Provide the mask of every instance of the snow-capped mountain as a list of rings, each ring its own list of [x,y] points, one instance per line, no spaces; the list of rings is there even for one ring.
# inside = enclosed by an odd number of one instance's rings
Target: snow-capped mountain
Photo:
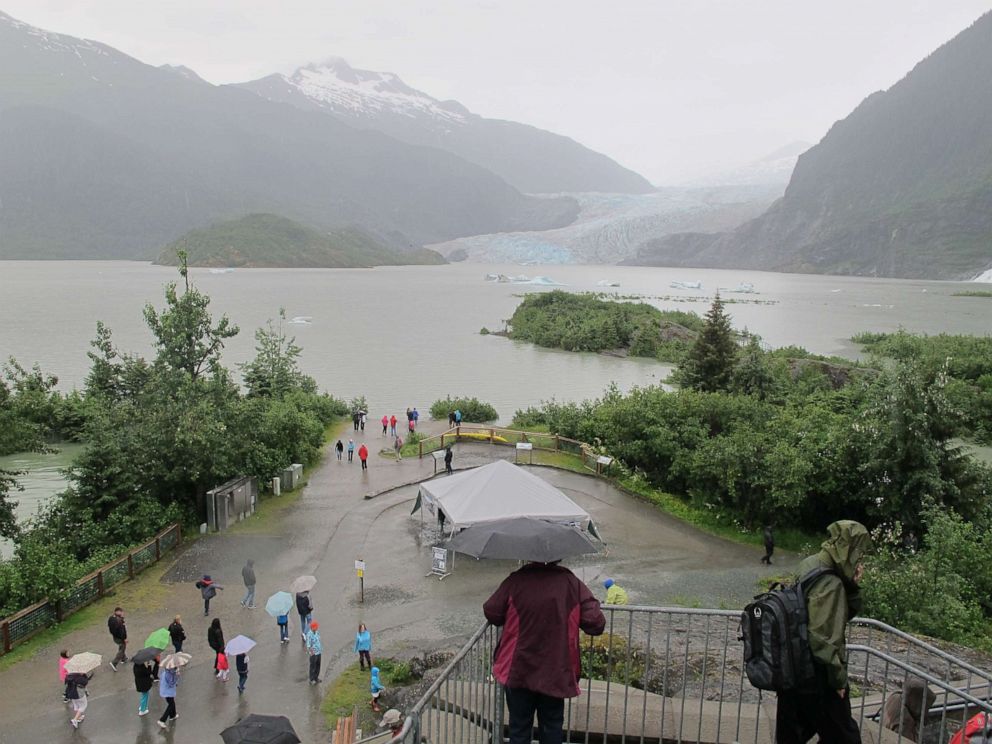
[[[685,185],[698,186],[737,186],[780,185],[783,189],[788,183],[800,155],[811,147],[810,143],[802,141],[795,141],[759,159],[728,170],[723,170],[692,179]]]
[[[480,117],[454,101],[441,101],[408,85],[396,74],[356,69],[340,58],[332,58],[324,62],[299,68],[291,76],[277,74],[238,85],[267,99],[291,104],[309,110],[319,110],[354,126],[377,130],[409,143],[444,149],[494,172],[519,190],[531,193],[587,192],[646,193],[654,189],[644,178],[618,164],[606,156],[588,149],[571,139],[523,124]]]
[[[321,64],[302,67],[288,77],[280,76],[288,86],[296,90],[318,106],[332,113],[346,111],[357,117],[372,119],[387,114],[418,118],[423,117],[436,121],[441,125],[465,126],[472,114],[457,102],[452,101],[442,102],[405,84],[396,74],[356,69],[351,67],[342,58],[330,58]]]

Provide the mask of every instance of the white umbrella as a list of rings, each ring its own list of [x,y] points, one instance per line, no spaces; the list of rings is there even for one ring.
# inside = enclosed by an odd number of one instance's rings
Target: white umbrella
[[[225,652],[230,656],[236,656],[248,652],[257,645],[255,641],[243,635],[237,635],[226,643]]]
[[[311,590],[317,584],[317,579],[311,575],[302,575],[293,580],[289,588],[291,592],[297,593]]]
[[[165,669],[175,669],[184,666],[189,663],[192,658],[190,654],[180,652],[166,655],[163,659],[160,666]]]
[[[83,652],[78,654],[73,655],[66,664],[65,669],[67,673],[81,673],[85,674],[99,667],[102,662],[102,655],[90,652]]]
[[[265,607],[266,612],[274,617],[288,614],[294,605],[294,600],[291,593],[281,591],[274,594],[268,598]]]

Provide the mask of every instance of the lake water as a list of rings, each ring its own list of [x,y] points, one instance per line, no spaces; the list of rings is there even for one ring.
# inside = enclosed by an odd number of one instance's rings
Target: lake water
[[[253,357],[253,331],[285,308],[288,316],[311,316],[310,324],[289,326],[303,350],[300,366],[337,397],[367,396],[372,420],[416,406],[424,412],[433,400],[449,395],[473,395],[492,403],[506,422],[516,409],[548,399],[579,400],[598,396],[613,381],[623,390],[664,380],[670,369],[652,361],[554,351],[479,333],[480,328],[500,329],[526,292],[549,290],[545,287],[486,282],[485,273],[547,275],[571,291],[604,291],[644,295],[659,308],[705,312],[715,289],[750,282],[758,294],[724,294],[725,299],[768,302],[728,305],[734,324],[759,334],[772,346],[796,344],[818,353],[857,356],[849,337],[862,330],[988,334],[992,320],[992,300],[951,296],[975,284],[709,270],[603,266],[495,266],[458,264],[426,267],[387,267],[365,270],[240,270],[219,274],[201,268],[190,271],[193,283],[211,296],[214,315],[226,313],[243,331],[224,350],[229,366]],[[150,356],[152,339],[141,315],[146,302],[162,307],[164,284],[179,278],[175,269],[136,262],[34,262],[0,261],[0,359],[13,356],[26,366],[38,361],[45,371],[59,375],[61,388],[81,387],[89,367],[87,353],[98,319],[110,326],[119,349]],[[701,281],[703,290],[671,289],[675,281]],[[29,485],[55,482],[32,467]],[[596,284],[603,279],[621,282],[619,288],[605,290]]]

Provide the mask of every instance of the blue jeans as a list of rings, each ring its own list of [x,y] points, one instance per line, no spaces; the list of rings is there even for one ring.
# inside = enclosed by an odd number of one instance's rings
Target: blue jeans
[[[148,703],[150,691],[147,691],[139,693],[139,712],[143,712],[148,710]]]
[[[241,603],[246,606],[250,605],[254,605],[255,593],[255,585],[251,585],[246,587],[246,594],[244,598]]]
[[[247,673],[239,673],[239,682],[238,687],[239,691],[244,691],[248,675]]]
[[[289,634],[288,623],[286,624],[279,624],[280,641],[284,641],[289,639]]]
[[[309,613],[305,615],[300,615],[301,627],[301,635],[305,636],[307,631],[308,631],[311,620],[311,614]]]

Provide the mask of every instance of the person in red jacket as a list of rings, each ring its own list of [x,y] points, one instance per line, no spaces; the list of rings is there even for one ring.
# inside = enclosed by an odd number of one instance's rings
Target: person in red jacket
[[[358,450],[358,455],[361,461],[362,471],[367,470],[368,449],[365,443],[362,443]]]
[[[494,625],[504,628],[494,656],[493,675],[504,687],[509,716],[509,744],[531,744],[535,712],[538,724],[537,741],[541,744],[561,744],[564,713],[564,699],[579,695],[580,658],[579,629],[593,636],[603,634],[606,621],[599,602],[586,585],[567,568],[554,563],[537,563],[531,562],[509,575],[483,606],[485,617]]]

